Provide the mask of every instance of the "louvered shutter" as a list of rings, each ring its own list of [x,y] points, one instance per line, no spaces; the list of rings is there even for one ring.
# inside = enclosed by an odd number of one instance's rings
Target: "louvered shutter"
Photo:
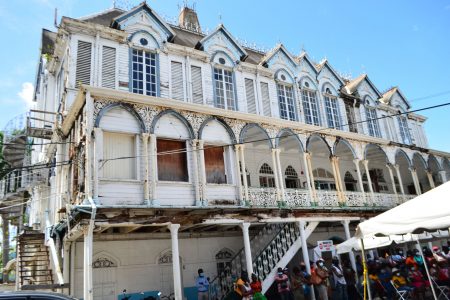
[[[268,83],[261,82],[261,92],[263,107],[263,112],[265,116],[271,116],[271,112],[270,101],[269,90]]]
[[[246,94],[247,104],[247,112],[250,113],[256,114],[256,102],[254,88],[254,81],[251,79],[246,78],[245,81]]]
[[[116,49],[111,47],[103,46],[102,51],[102,87],[111,88],[115,89],[116,83]]]
[[[172,98],[178,100],[184,100],[183,85],[182,63],[173,61],[171,63],[171,84]]]
[[[88,42],[78,41],[76,69],[75,84],[77,88],[81,84],[90,85],[91,73],[91,62],[92,44]]]
[[[193,103],[199,104],[203,104],[203,98],[202,79],[201,68],[196,66],[191,66],[191,70],[192,90],[192,97]]]

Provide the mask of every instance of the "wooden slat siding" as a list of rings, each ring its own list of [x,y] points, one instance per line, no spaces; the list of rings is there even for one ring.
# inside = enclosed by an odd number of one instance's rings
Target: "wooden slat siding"
[[[102,87],[111,88],[115,89],[116,85],[116,49],[111,47],[105,46],[103,46],[102,51]]]
[[[224,184],[227,182],[226,178],[224,156],[224,151],[223,147],[214,147],[206,145],[204,151],[205,162],[206,178],[207,183]]]
[[[208,185],[206,189],[206,197],[209,201],[214,200],[227,200],[234,201],[238,198],[238,194],[236,192],[236,187],[232,185]]]
[[[91,75],[91,63],[92,45],[90,42],[79,41],[78,40],[76,69],[75,84],[77,88],[81,84],[90,85]]]
[[[171,61],[171,88],[172,98],[176,100],[180,100],[183,101],[184,99],[183,75],[182,67],[182,63],[174,61]]]
[[[203,93],[202,80],[201,67],[193,66],[191,66],[191,70],[192,90],[192,95],[193,103],[199,104],[203,104]]]
[[[268,83],[262,82],[260,83],[261,89],[261,95],[262,99],[263,109],[264,116],[268,116],[271,117],[271,112],[270,97]]]
[[[185,183],[168,183],[166,182],[162,183],[160,181],[157,185],[157,194],[159,204],[163,206],[165,205],[176,206],[190,206],[195,205],[194,189],[193,185]]]
[[[143,190],[143,186],[142,182],[130,182],[120,181],[100,180],[99,185],[99,201],[101,205],[134,205],[142,204],[144,197]]]
[[[130,134],[123,134],[104,132],[103,137],[103,160],[114,159],[107,161],[103,164],[103,174],[104,178],[117,179],[137,179],[136,168],[136,158],[117,159],[115,158],[126,157],[132,157],[136,156],[135,145],[135,136]]]
[[[250,113],[256,114],[256,102],[254,88],[254,81],[251,79],[245,78],[245,86],[247,105],[247,112]]]
[[[103,130],[121,132],[125,132],[140,133],[141,129],[140,125],[136,118],[129,112],[123,108],[117,107],[118,108],[113,108],[103,115],[100,121],[100,126]]]
[[[186,145],[185,141],[177,141],[171,140],[157,139],[157,150],[158,156],[157,160],[158,172],[158,180],[163,181],[170,181],[187,182],[189,178],[188,174],[187,163],[187,156],[186,152],[170,154],[159,155],[159,153],[170,151],[185,151]]]

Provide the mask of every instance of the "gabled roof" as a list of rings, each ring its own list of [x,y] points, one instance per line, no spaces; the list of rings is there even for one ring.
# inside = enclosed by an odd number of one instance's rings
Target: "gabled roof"
[[[284,45],[280,43],[273,49],[267,53],[266,54],[262,59],[260,62],[260,65],[266,64],[269,60],[279,52],[281,52],[285,54],[294,65],[297,65],[297,63],[295,59],[284,46]]]
[[[346,85],[345,84],[343,80],[339,74],[332,68],[327,59],[323,59],[319,64],[318,63],[316,67],[318,71],[319,74],[324,68],[328,68],[330,71],[338,80],[342,85]]]
[[[378,98],[382,97],[381,96],[381,94],[374,84],[371,82],[367,75],[368,74],[362,74],[353,80],[349,82],[345,85],[346,92],[349,94],[353,95],[356,91],[360,84],[364,81],[366,81],[376,93]]]
[[[379,100],[383,103],[387,105],[391,105],[391,100],[395,93],[398,93],[399,95],[407,106],[407,107],[409,110],[411,106],[410,105],[406,98],[397,86],[395,86],[386,91]]]
[[[318,72],[318,70],[315,63],[311,60],[306,51],[302,51],[298,57],[296,59],[297,63],[300,64],[302,60],[305,60],[317,74]]]
[[[169,39],[171,39],[176,35],[174,31],[172,29],[156,12],[149,7],[145,1],[128,11],[125,12],[118,16],[113,19],[112,25],[111,27],[118,29],[120,29],[120,23],[125,20],[139,12],[143,10],[148,13],[151,17],[153,17],[158,24],[166,31],[169,37]]]
[[[112,20],[117,17],[123,14],[125,11],[121,9],[115,8],[111,8],[91,15],[79,18],[77,19],[79,20],[102,25],[107,27],[111,26]]]
[[[243,59],[248,55],[246,51],[236,40],[231,34],[224,26],[223,24],[219,24],[219,26],[212,32],[208,35],[201,39],[197,45],[196,44],[196,48],[203,49],[204,44],[211,38],[215,35],[221,32],[222,33],[224,34],[237,49],[241,54],[241,59]]]

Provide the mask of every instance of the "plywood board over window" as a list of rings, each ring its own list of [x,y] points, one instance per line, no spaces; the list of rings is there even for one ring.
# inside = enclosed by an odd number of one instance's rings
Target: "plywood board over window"
[[[186,145],[185,141],[181,141],[161,139],[157,139],[157,150],[158,156],[157,160],[158,168],[158,179],[161,181],[165,181],[188,182],[189,178],[188,174],[187,161]]]
[[[103,177],[111,179],[136,179],[136,160],[135,135],[131,134],[127,134],[104,132],[103,135],[103,158],[104,162],[103,169]]]
[[[205,166],[207,183],[222,184],[228,183],[227,182],[225,168],[224,151],[224,147],[218,146],[205,146],[204,152],[205,162]]]

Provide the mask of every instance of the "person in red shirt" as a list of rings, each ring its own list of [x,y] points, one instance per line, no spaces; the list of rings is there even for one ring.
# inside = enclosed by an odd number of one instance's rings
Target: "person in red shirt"
[[[256,274],[252,274],[252,281],[250,285],[253,295],[253,300],[267,300],[267,299],[262,293],[262,286],[261,282],[257,276]]]

